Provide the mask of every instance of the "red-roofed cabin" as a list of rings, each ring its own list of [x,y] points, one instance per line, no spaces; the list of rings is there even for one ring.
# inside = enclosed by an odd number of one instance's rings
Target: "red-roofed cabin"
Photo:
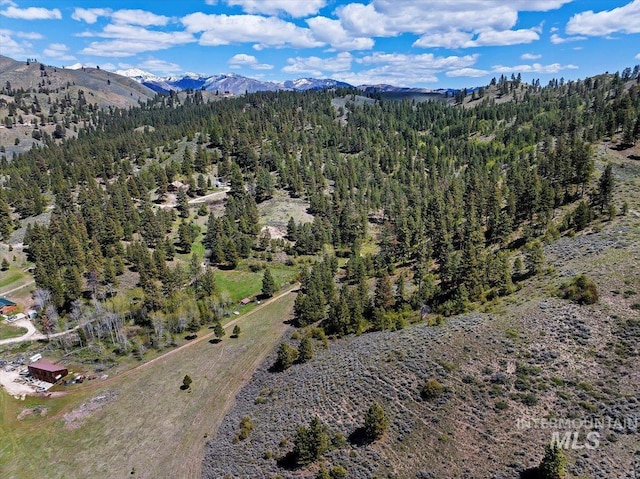
[[[69,370],[63,366],[54,364],[45,360],[41,360],[33,363],[28,366],[29,373],[33,377],[40,380],[51,383],[55,383],[67,375]]]
[[[0,299],[0,314],[7,315],[8,315],[14,312],[18,309],[17,304],[3,297],[1,298]]]

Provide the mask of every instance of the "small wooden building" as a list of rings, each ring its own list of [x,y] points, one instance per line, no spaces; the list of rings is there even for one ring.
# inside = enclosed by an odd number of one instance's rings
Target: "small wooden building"
[[[14,312],[18,309],[17,304],[3,297],[0,297],[0,314],[7,315],[8,315]]]
[[[31,376],[40,380],[51,383],[55,383],[67,375],[69,370],[61,365],[57,365],[45,360],[39,360],[27,366]]]

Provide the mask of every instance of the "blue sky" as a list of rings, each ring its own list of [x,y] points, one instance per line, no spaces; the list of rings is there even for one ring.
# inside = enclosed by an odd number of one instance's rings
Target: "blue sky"
[[[265,80],[279,81],[303,77],[329,77],[357,84],[385,83],[432,88],[485,85],[495,76],[521,73],[524,80],[539,79],[544,85],[551,78],[575,79],[640,64],[640,0],[209,0],[191,1],[101,0],[54,1],[0,0],[0,53],[20,60],[30,58],[59,67],[78,63],[110,70],[137,68],[159,75],[193,72],[209,75],[232,72]]]

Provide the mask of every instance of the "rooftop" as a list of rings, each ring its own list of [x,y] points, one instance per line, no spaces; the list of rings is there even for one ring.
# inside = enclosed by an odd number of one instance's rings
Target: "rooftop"
[[[44,371],[55,372],[61,371],[67,369],[61,365],[57,365],[45,360],[39,360],[29,365],[29,368],[33,367],[34,368],[39,369]]]
[[[0,297],[0,306],[16,306],[16,303],[13,302],[6,298],[2,297]]]

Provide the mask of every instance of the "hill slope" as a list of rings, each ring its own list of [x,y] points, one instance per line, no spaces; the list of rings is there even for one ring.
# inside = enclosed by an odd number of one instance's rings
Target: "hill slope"
[[[523,289],[489,312],[462,316],[441,326],[421,325],[397,332],[372,333],[332,342],[328,350],[321,350],[319,342],[314,360],[280,373],[268,371],[276,356],[272,355],[238,396],[236,408],[226,417],[216,438],[209,443],[204,463],[204,477],[312,477],[318,469],[317,463],[300,470],[281,468],[276,460],[291,451],[296,428],[317,415],[332,433],[348,437],[363,424],[364,413],[375,400],[383,406],[392,425],[381,440],[369,446],[346,445],[325,455],[326,466],[343,466],[351,478],[393,477],[410,478],[516,478],[539,463],[545,446],[555,433],[580,433],[574,450],[567,451],[569,477],[632,477],[634,452],[640,448],[637,432],[640,421],[640,356],[638,352],[640,329],[637,312],[640,283],[636,270],[640,257],[638,191],[639,171],[635,162],[618,155],[614,170],[625,195],[631,198],[629,215],[606,223],[582,235],[560,239],[544,249],[550,268],[545,276],[527,283]],[[586,273],[598,286],[601,302],[592,306],[579,306],[555,296],[556,287],[577,272]],[[436,379],[445,389],[436,400],[423,401],[419,391],[428,379]],[[535,422],[553,418],[574,420],[575,428],[554,428],[535,426]],[[250,417],[254,427],[247,439],[238,442],[239,424],[244,415]],[[596,432],[599,443],[595,449],[583,448],[588,432]],[[522,421],[530,420],[532,427],[522,427]],[[597,425],[592,429],[582,426],[587,422]]]
[[[72,96],[76,96],[79,89],[83,89],[89,103],[97,103],[100,108],[109,106],[122,107],[137,106],[139,101],[146,101],[154,96],[154,92],[148,88],[131,79],[97,68],[66,69],[57,67],[46,66],[42,64],[33,62],[27,63],[18,61],[0,55],[0,85],[5,86],[8,81],[13,89],[34,90],[34,91],[45,90],[54,94],[67,93]]]

